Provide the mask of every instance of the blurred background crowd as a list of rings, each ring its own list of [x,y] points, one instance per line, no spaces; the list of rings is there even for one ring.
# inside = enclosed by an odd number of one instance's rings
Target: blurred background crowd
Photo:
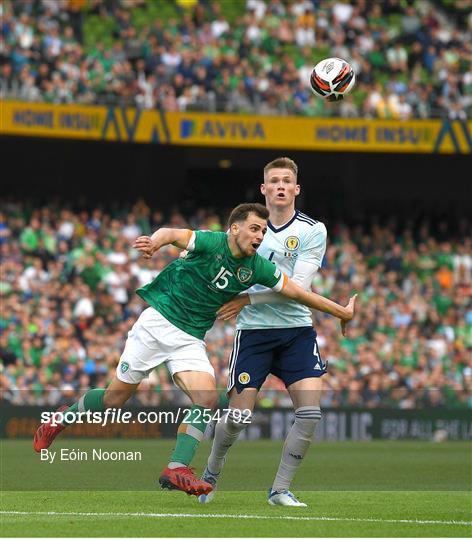
[[[133,290],[154,278],[165,265],[180,255],[178,248],[166,247],[150,260],[140,259],[131,246],[134,239],[163,225],[225,231],[225,216],[201,207],[185,217],[177,207],[168,213],[149,207],[143,199],[128,208],[76,210],[54,203],[44,207],[8,200],[0,213],[1,293],[0,335],[1,385],[3,399],[16,404],[38,404],[54,406],[74,401],[91,386],[104,387],[114,374],[128,332],[145,305]],[[350,327],[348,339],[342,337],[337,320],[319,313],[313,313],[322,357],[329,363],[322,406],[423,408],[428,407],[472,407],[472,248],[469,221],[448,221],[372,220],[362,226],[327,221],[328,246],[323,266],[313,282],[313,290],[344,303],[353,291],[360,292],[360,313]],[[223,396],[234,330],[234,323],[217,323],[207,335],[207,349]],[[175,390],[166,368],[161,365],[140,387],[134,403],[144,405],[176,403],[185,398]],[[288,406],[292,405],[278,378],[270,377],[259,396],[259,407]]]
[[[469,0],[385,0],[378,2],[362,0],[40,0],[3,0],[0,5],[1,19],[0,54],[1,69],[0,90],[2,98],[54,103],[118,104],[171,111],[201,111],[283,115],[361,117],[401,119],[445,117],[465,120],[472,107],[472,14]],[[349,60],[357,75],[356,91],[336,107],[312,96],[308,79],[315,63],[329,56],[336,56]]]

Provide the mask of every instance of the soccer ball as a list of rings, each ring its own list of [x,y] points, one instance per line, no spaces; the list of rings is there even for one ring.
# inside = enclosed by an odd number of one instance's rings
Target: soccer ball
[[[348,93],[353,87],[355,83],[355,75],[353,70],[348,62],[340,58],[332,57],[320,61],[314,68],[311,74],[310,81],[310,85],[313,91],[316,95],[324,98],[330,101],[335,101],[342,100],[344,95]]]

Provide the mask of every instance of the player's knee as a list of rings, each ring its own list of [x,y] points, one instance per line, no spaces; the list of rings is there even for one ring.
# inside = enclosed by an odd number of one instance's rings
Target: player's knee
[[[313,437],[315,430],[317,425],[321,419],[321,412],[320,407],[316,406],[305,406],[299,408],[295,410],[295,421],[299,434],[305,438],[310,439]]]
[[[241,431],[245,428],[251,423],[252,419],[252,414],[250,410],[244,410],[235,408],[231,408],[228,412],[224,419],[227,424],[229,429],[233,431]]]
[[[218,393],[215,391],[206,391],[200,394],[194,401],[195,404],[208,409],[215,409],[218,403]]]

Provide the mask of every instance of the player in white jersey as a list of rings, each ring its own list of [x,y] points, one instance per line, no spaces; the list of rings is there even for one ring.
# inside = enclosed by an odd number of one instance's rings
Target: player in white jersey
[[[289,490],[291,482],[312,441],[316,425],[321,420],[320,399],[322,387],[321,377],[326,371],[326,366],[320,355],[309,309],[263,287],[255,286],[246,293],[234,299],[221,308],[219,316],[225,320],[237,315],[237,329],[230,359],[228,381],[229,411],[225,419],[216,425],[212,450],[202,479],[216,487],[211,493],[200,497],[200,502],[210,502],[215,494],[217,481],[229,449],[249,422],[255,405],[258,391],[270,373],[279,377],[285,384],[295,408],[295,421],[285,441],[281,461],[268,497],[269,505],[304,506]],[[264,183],[260,186],[270,213],[267,232],[257,252],[272,261],[303,288],[309,290],[315,274],[320,267],[326,250],[326,226],[295,209],[295,198],[301,192],[297,180],[298,167],[293,160],[283,157],[270,162],[264,169]]]

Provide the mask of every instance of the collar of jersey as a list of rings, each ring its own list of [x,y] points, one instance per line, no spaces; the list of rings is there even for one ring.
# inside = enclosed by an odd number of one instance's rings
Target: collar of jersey
[[[270,221],[269,219],[268,223],[268,227],[274,232],[277,233],[282,231],[288,227],[293,223],[297,216],[299,212],[298,210],[295,210],[295,212],[291,219],[286,223],[278,228],[273,225]]]

